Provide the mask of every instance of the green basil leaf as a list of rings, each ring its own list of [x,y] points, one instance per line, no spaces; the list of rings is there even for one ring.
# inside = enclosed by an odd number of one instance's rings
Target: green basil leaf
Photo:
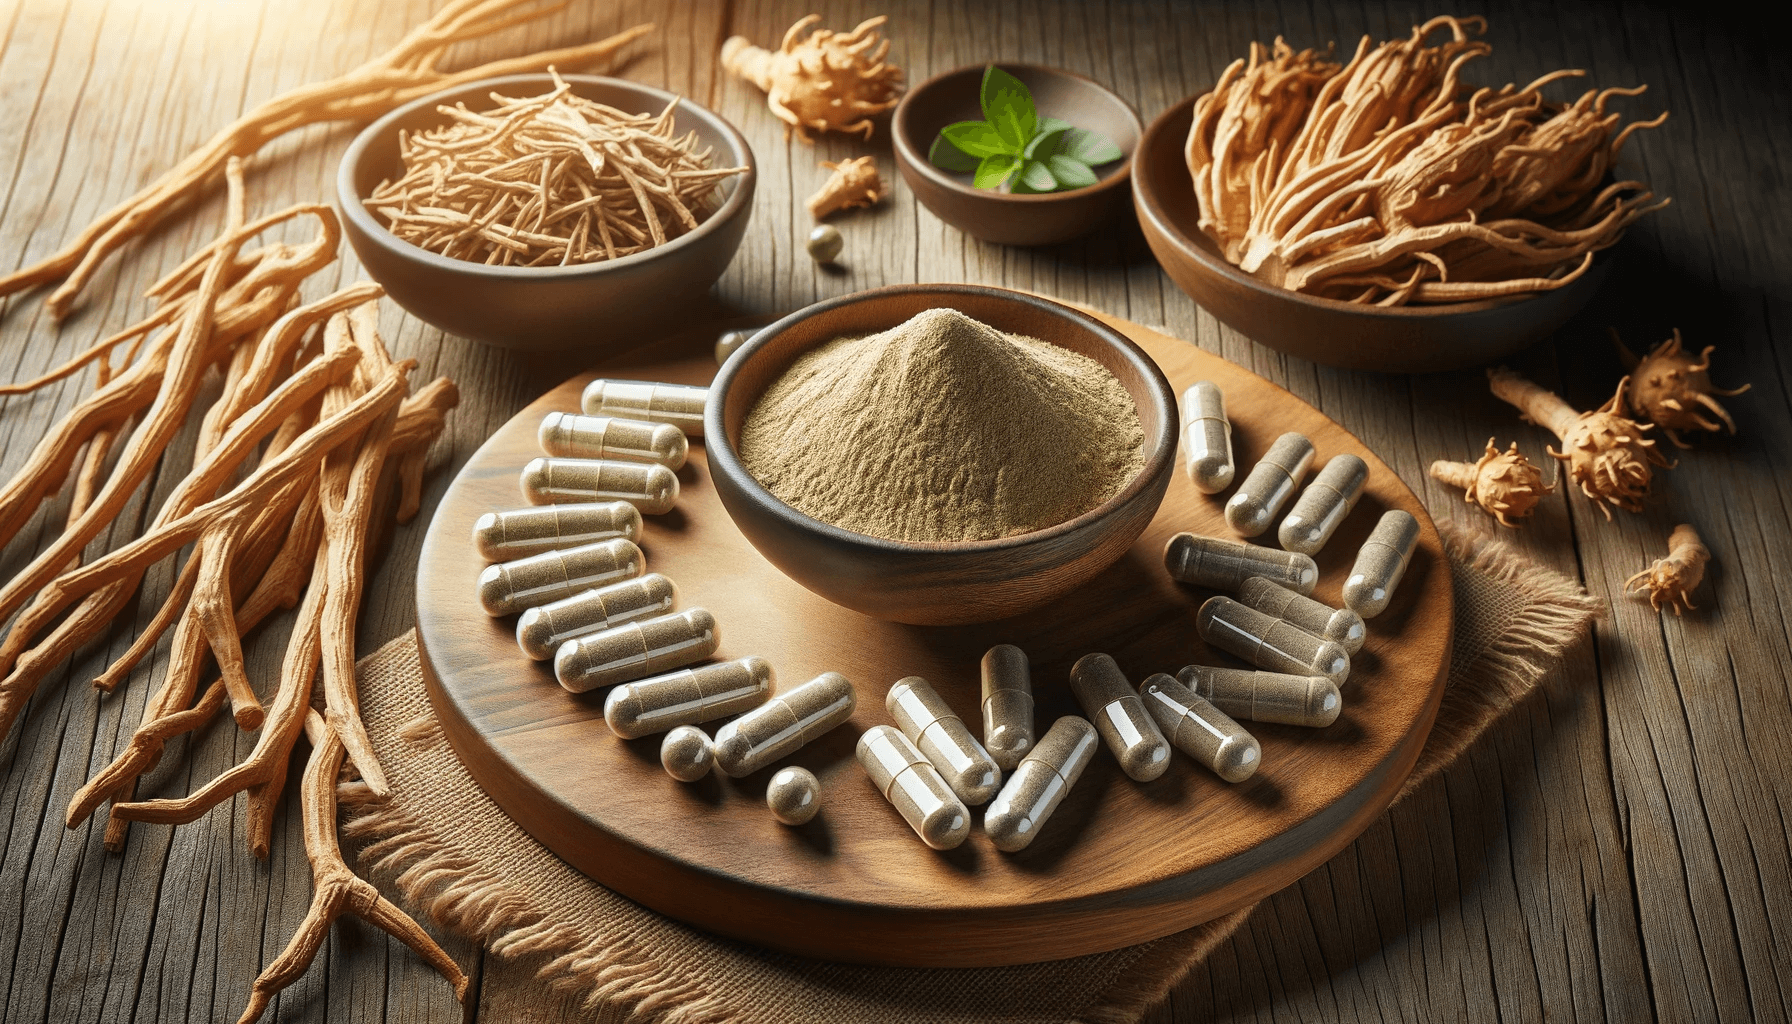
[[[1036,134],[1026,147],[1023,153],[1024,158],[1043,161],[1056,153],[1060,144],[1061,138],[1066,129],[1058,128]]]
[[[972,157],[980,159],[1009,152],[993,127],[983,122],[966,121],[948,125],[940,131],[941,136],[958,149]]]
[[[1026,161],[1013,191],[1023,192],[1045,193],[1055,191],[1059,185],[1049,168],[1039,161]]]
[[[979,159],[966,153],[948,140],[942,133],[936,137],[929,150],[928,159],[932,165],[948,171],[961,172],[973,172],[979,164]]]
[[[1099,133],[1084,129],[1071,129],[1064,134],[1059,146],[1059,152],[1090,166],[1095,166],[1121,159],[1124,153],[1114,142]]]
[[[1037,128],[1037,132],[1043,133],[1068,129],[1073,127],[1069,122],[1056,118],[1046,117],[1040,119]]]
[[[1088,165],[1070,157],[1055,153],[1045,161],[1052,175],[1061,187],[1067,189],[1083,188],[1097,183],[1098,178]]]
[[[1020,158],[1011,154],[999,153],[985,157],[976,169],[973,185],[980,189],[997,189],[1013,173],[1020,163]]]
[[[1020,154],[1036,132],[1037,116],[1031,93],[1025,85],[1012,75],[990,64],[986,69],[981,88],[980,97],[985,120],[995,129],[1010,153]]]

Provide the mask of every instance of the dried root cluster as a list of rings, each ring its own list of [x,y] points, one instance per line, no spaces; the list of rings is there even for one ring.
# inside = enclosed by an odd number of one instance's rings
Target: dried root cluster
[[[1525,418],[1552,431],[1561,441],[1562,450],[1546,449],[1548,454],[1565,464],[1570,477],[1610,520],[1610,506],[1639,512],[1652,484],[1654,466],[1671,466],[1654,441],[1642,435],[1654,427],[1623,416],[1623,397],[1629,378],[1621,380],[1612,398],[1595,410],[1579,414],[1559,397],[1509,369],[1502,367],[1487,370],[1491,389],[1496,396],[1518,408]]]
[[[871,155],[837,162],[821,161],[820,166],[832,172],[821,188],[805,202],[813,219],[821,220],[835,212],[849,208],[873,206],[888,194]]]
[[[1676,328],[1673,335],[1640,359],[1613,334],[1613,341],[1630,375],[1625,395],[1628,406],[1636,415],[1657,425],[1678,448],[1690,447],[1679,435],[1680,431],[1736,432],[1735,423],[1727,410],[1713,396],[1735,396],[1748,391],[1751,385],[1746,383],[1735,389],[1720,389],[1709,380],[1710,357],[1716,346],[1707,346],[1696,358],[1683,350],[1680,331]]]
[[[1432,463],[1429,472],[1432,477],[1452,486],[1464,489],[1466,502],[1479,505],[1506,527],[1515,527],[1532,514],[1543,496],[1554,491],[1554,483],[1545,483],[1541,470],[1520,452],[1515,441],[1504,453],[1498,449],[1493,438],[1489,438],[1484,454],[1474,463],[1439,460]]]
[[[1459,79],[1464,65],[1492,48],[1474,37],[1486,28],[1483,19],[1443,17],[1416,26],[1409,38],[1375,45],[1365,36],[1349,62],[1340,64],[1311,49],[1296,51],[1279,39],[1270,50],[1258,44],[1227,68],[1213,90],[1197,99],[1185,154],[1200,209],[1200,226],[1234,265],[1290,290],[1339,300],[1386,305],[1457,302],[1533,293],[1561,287],[1585,272],[1595,252],[1613,244],[1634,219],[1665,204],[1637,180],[1603,184],[1630,134],[1664,119],[1626,124],[1606,107],[1614,96],[1637,96],[1643,88],[1590,90],[1568,105],[1546,101],[1540,91],[1551,82],[1586,74],[1575,69],[1552,72],[1523,87],[1473,88]]]
[[[903,70],[885,60],[890,45],[878,32],[887,20],[883,15],[866,20],[847,34],[818,28],[805,38],[803,33],[821,21],[820,15],[811,14],[791,25],[777,51],[761,48],[740,35],[726,39],[721,54],[723,68],[766,91],[768,108],[806,143],[809,131],[859,133],[869,140],[875,128],[870,118],[896,107],[902,84]]]

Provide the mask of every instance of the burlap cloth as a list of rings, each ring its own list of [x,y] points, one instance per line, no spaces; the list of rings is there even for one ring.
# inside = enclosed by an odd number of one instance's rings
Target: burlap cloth
[[[1251,914],[1253,907],[1164,938],[1100,955],[1008,968],[954,970],[875,968],[822,962],[740,944],[685,927],[611,892],[562,862],[511,822],[463,770],[436,724],[425,693],[414,636],[406,634],[360,662],[363,713],[373,745],[390,778],[392,797],[382,806],[350,805],[344,835],[364,842],[362,866],[395,883],[403,898],[451,931],[485,942],[498,956],[533,958],[546,982],[586,993],[588,1006],[605,1018],[672,1024],[846,1021],[904,1024],[967,1022],[1017,1024],[1113,1024],[1135,1021]],[[1440,525],[1451,566],[1458,618],[1450,677],[1436,724],[1400,799],[1449,764],[1488,726],[1534,689],[1539,679],[1583,633],[1599,605],[1568,578],[1532,563],[1493,539]]]

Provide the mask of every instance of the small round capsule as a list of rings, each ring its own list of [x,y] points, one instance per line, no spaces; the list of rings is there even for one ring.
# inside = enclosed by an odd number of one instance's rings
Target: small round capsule
[[[1303,595],[1311,593],[1320,572],[1310,556],[1227,539],[1181,533],[1172,537],[1165,546],[1165,565],[1171,577],[1178,581],[1217,590],[1235,591],[1250,577],[1263,577]]]
[[[713,355],[718,366],[726,363],[730,356],[752,338],[756,332],[749,330],[730,330],[719,335],[713,349]]]
[[[985,812],[983,826],[994,846],[1005,852],[1017,852],[1030,845],[1093,758],[1098,742],[1097,729],[1084,719],[1068,715],[1057,720],[1029,754],[1025,756]]]
[[[721,727],[716,734],[717,766],[730,777],[744,777],[801,748],[807,743],[849,720],[857,704],[854,686],[840,673],[824,672],[800,686],[777,696]]]
[[[671,611],[676,603],[676,590],[672,582],[662,574],[651,573],[637,578],[584,591],[553,602],[524,610],[518,618],[517,639],[519,647],[527,657],[539,661],[550,660],[565,642],[576,637],[604,631],[632,620],[657,616]]]
[[[1266,531],[1304,478],[1314,456],[1314,446],[1303,434],[1291,431],[1280,435],[1226,504],[1225,513],[1228,524],[1243,537],[1255,537]]]
[[[1233,718],[1251,721],[1320,728],[1330,725],[1340,715],[1342,702],[1337,686],[1325,677],[1298,675],[1190,664],[1177,673],[1177,680]]]
[[[560,600],[582,591],[637,577],[644,571],[645,561],[640,549],[631,541],[614,538],[562,550],[556,550],[487,566],[478,577],[477,596],[487,615],[500,616]]]
[[[1073,665],[1070,675],[1070,687],[1084,712],[1128,776],[1138,782],[1149,782],[1161,776],[1169,765],[1169,744],[1112,657],[1099,653],[1084,656]]]
[[[890,726],[878,725],[860,735],[855,754],[873,783],[923,841],[935,850],[950,850],[962,844],[971,831],[970,812],[945,782],[937,770],[903,734]]]
[[[712,655],[719,645],[720,633],[713,616],[703,608],[628,623],[606,631],[572,639],[561,646],[554,659],[555,677],[567,691],[582,692],[626,682],[685,666]]]
[[[548,456],[587,459],[615,459],[656,463],[676,471],[686,463],[689,443],[681,430],[669,424],[609,417],[550,412],[543,420],[538,432],[538,443]]]
[[[1420,527],[1415,517],[1402,510],[1388,510],[1381,518],[1359,551],[1356,560],[1342,588],[1343,603],[1366,619],[1375,617],[1386,609],[1398,584],[1406,571],[1418,541]]]
[[[1349,609],[1335,609],[1307,596],[1296,593],[1269,580],[1255,577],[1245,580],[1237,591],[1237,601],[1269,615],[1286,620],[1314,635],[1337,643],[1353,656],[1362,647],[1366,637],[1366,626],[1361,616]]]
[[[1261,668],[1274,672],[1322,676],[1340,686],[1347,680],[1350,666],[1349,655],[1341,645],[1315,636],[1284,620],[1271,616],[1226,597],[1209,598],[1197,613],[1198,632],[1204,640]]]
[[[799,766],[787,766],[777,771],[768,782],[766,790],[767,805],[776,820],[785,825],[798,826],[805,824],[815,817],[821,807],[819,779],[811,772]]]
[[[604,709],[606,724],[617,736],[632,739],[679,726],[694,725],[748,711],[763,704],[770,696],[774,676],[770,664],[761,657],[751,657],[704,665],[617,685],[607,696]]]
[[[638,539],[642,523],[640,511],[627,502],[615,501],[550,505],[482,514],[475,522],[473,533],[474,544],[481,557],[492,562],[508,561],[552,550],[574,547],[611,538]]]
[[[1194,382],[1182,395],[1181,411],[1186,472],[1196,488],[1206,494],[1218,493],[1230,485],[1236,475],[1231,440],[1231,426],[1227,416],[1223,394],[1217,385],[1209,380]]]
[[[823,224],[813,228],[809,234],[806,245],[807,252],[815,262],[825,264],[834,262],[843,250],[844,240],[838,229],[831,225]]]
[[[662,514],[673,508],[679,494],[679,483],[675,474],[664,465],[603,460],[570,459],[549,457],[532,459],[522,470],[520,484],[524,497],[533,504],[541,505],[571,502],[625,501],[645,514]]]
[[[1029,662],[1024,652],[1014,645],[1004,644],[990,648],[981,660],[981,684],[985,747],[996,764],[1004,771],[1012,771],[1032,748],[1034,741],[1034,709]]]
[[[1171,676],[1158,672],[1141,683],[1141,698],[1155,721],[1177,748],[1229,783],[1243,782],[1254,774],[1261,760],[1261,748],[1257,740],[1230,717]]]
[[[702,437],[708,387],[627,380],[596,379],[586,386],[581,397],[581,410],[586,415],[616,417],[670,424],[678,428],[688,437]]]
[[[662,766],[671,777],[682,782],[695,782],[708,775],[714,764],[713,745],[708,735],[701,730],[690,726],[681,726],[666,733],[661,745],[660,758]]]
[[[955,794],[970,807],[987,803],[999,789],[1002,775],[1001,770],[965,725],[924,678],[912,676],[898,681],[888,692],[885,703],[898,728],[937,769]]]
[[[1355,504],[1367,479],[1368,467],[1360,457],[1341,453],[1329,460],[1303,492],[1279,527],[1278,539],[1284,549],[1312,555],[1320,551]]]

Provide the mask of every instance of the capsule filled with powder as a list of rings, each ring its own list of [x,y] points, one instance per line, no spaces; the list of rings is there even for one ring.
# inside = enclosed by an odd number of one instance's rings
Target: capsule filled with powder
[[[995,846],[1005,852],[1017,852],[1027,847],[1036,837],[1094,757],[1098,741],[1097,729],[1081,717],[1067,716],[1057,720],[1029,754],[1025,756],[985,812],[983,828]]]
[[[1192,483],[1203,493],[1213,494],[1223,490],[1233,482],[1235,474],[1231,437],[1231,426],[1226,412],[1223,394],[1217,385],[1209,380],[1194,382],[1182,395],[1181,410],[1186,471]]]
[[[701,730],[688,726],[681,726],[668,732],[662,742],[660,752],[661,765],[670,776],[681,782],[695,782],[709,774],[714,762],[713,744],[708,735]]]
[[[1227,539],[1182,533],[1172,537],[1165,547],[1165,565],[1171,577],[1178,581],[1217,590],[1235,591],[1250,577],[1262,577],[1303,595],[1310,593],[1319,576],[1317,564],[1307,555]]]
[[[933,765],[907,737],[889,725],[878,725],[867,730],[860,736],[856,749],[856,756],[872,782],[922,840],[934,850],[948,850],[960,846],[970,833],[970,813]]]
[[[1029,662],[1024,652],[1014,645],[1004,644],[990,648],[981,661],[981,685],[985,748],[998,766],[1005,771],[1012,771],[1034,745],[1034,709]]]
[[[1290,431],[1281,435],[1257,464],[1227,503],[1225,513],[1228,524],[1243,537],[1255,537],[1265,532],[1298,488],[1313,459],[1315,447],[1303,434]]]
[[[773,683],[773,669],[765,659],[753,655],[745,658],[694,667],[621,684],[612,689],[605,700],[604,715],[609,728],[621,738],[632,739],[684,725],[694,725],[748,711],[768,701]]]
[[[1341,686],[1347,678],[1350,666],[1349,656],[1341,645],[1317,637],[1284,620],[1271,616],[1226,597],[1209,598],[1197,613],[1198,632],[1204,640],[1261,668],[1275,672],[1322,676]]]
[[[820,810],[820,783],[816,776],[807,769],[799,766],[787,766],[778,770],[766,784],[766,802],[776,821],[789,826],[800,826],[812,820]]]
[[[473,541],[480,556],[488,561],[508,561],[552,550],[569,548],[611,538],[621,538],[632,541],[639,537],[642,521],[640,511],[627,502],[611,501],[549,505],[481,514],[474,524]]]
[[[1398,509],[1386,511],[1362,546],[1342,590],[1344,603],[1367,620],[1385,611],[1415,551],[1420,531],[1418,521],[1409,513]]]
[[[824,672],[803,684],[766,702],[723,726],[716,734],[717,765],[725,774],[735,778],[746,776],[789,754],[850,719],[857,703],[853,685],[840,673]]]
[[[561,646],[554,659],[555,676],[564,688],[572,692],[583,692],[664,672],[700,661],[714,653],[720,643],[719,629],[712,615],[703,608],[694,609],[624,624],[606,631],[572,639]]]
[[[1368,466],[1359,456],[1341,453],[1329,460],[1303,492],[1279,527],[1278,538],[1283,548],[1313,556],[1319,552],[1354,506],[1363,489],[1368,473]]]
[[[1261,760],[1261,750],[1258,741],[1229,716],[1168,674],[1156,673],[1141,683],[1141,699],[1155,721],[1176,747],[1226,781],[1236,783],[1244,781],[1254,774]]]
[[[1237,590],[1237,600],[1241,603],[1269,615],[1285,620],[1318,637],[1338,643],[1347,653],[1354,654],[1362,647],[1366,637],[1366,626],[1361,616],[1349,609],[1335,609],[1312,598],[1296,593],[1269,580],[1254,577],[1244,581]]]
[[[672,582],[662,574],[652,573],[640,577],[584,591],[553,602],[524,610],[517,622],[517,642],[524,655],[541,662],[550,659],[567,640],[612,628],[632,620],[657,616],[672,611],[676,601],[676,590]]]
[[[645,514],[659,514],[669,511],[675,504],[680,491],[677,476],[664,466],[652,463],[636,463],[606,460],[565,459],[549,457],[533,459],[524,466],[520,478],[521,489],[527,501],[539,505],[574,502],[625,501]]]
[[[637,577],[644,571],[644,556],[633,542],[618,537],[562,550],[556,550],[487,566],[478,577],[477,596],[487,615],[502,616],[563,599],[585,590]]]
[[[588,459],[616,459],[657,463],[675,471],[685,464],[688,453],[688,442],[683,432],[669,424],[602,416],[577,415],[555,411],[545,416],[538,431],[538,442],[548,456]]]
[[[940,773],[956,796],[969,806],[978,806],[988,801],[1000,787],[1001,771],[966,726],[924,678],[912,676],[898,681],[888,692],[885,703],[898,728]]]
[[[1112,656],[1098,653],[1084,656],[1073,665],[1070,675],[1070,687],[1077,700],[1126,774],[1137,782],[1149,782],[1161,776],[1169,764],[1169,745]]]
[[[581,399],[582,410],[585,415],[618,417],[670,424],[691,437],[702,437],[704,429],[703,424],[708,387],[625,380],[597,379],[585,387]]]
[[[1235,719],[1318,728],[1330,725],[1341,713],[1341,699],[1337,685],[1322,676],[1309,676],[1190,664],[1178,672],[1175,678],[1195,693]]]

